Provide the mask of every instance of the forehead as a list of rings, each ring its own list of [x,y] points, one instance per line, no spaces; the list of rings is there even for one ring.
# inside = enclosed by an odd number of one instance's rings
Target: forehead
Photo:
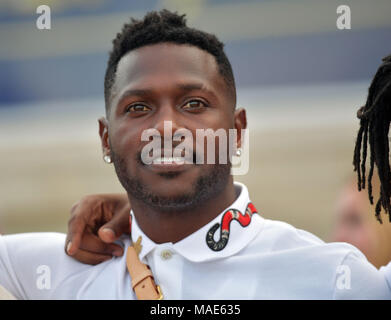
[[[367,194],[364,192],[359,192],[357,189],[357,185],[352,183],[345,186],[340,193],[339,200],[337,204],[339,209],[344,213],[348,213],[353,211],[357,211],[357,213],[361,212],[365,212],[369,206],[369,200],[367,200]]]
[[[112,91],[112,96],[117,96],[124,90],[134,86],[151,87],[164,85],[167,86],[175,86],[176,81],[184,82],[189,81],[201,82],[216,92],[222,92],[224,89],[224,80],[219,72],[215,57],[207,52],[194,46],[168,43],[161,43],[159,44],[149,45],[131,51],[122,57],[118,64],[115,81]]]

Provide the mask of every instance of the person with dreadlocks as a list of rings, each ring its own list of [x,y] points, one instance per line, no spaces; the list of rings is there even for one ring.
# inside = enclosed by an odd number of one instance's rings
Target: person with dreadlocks
[[[372,192],[372,181],[375,165],[376,165],[378,174],[380,181],[380,196],[376,203],[375,216],[381,224],[383,222],[380,216],[381,208],[383,207],[391,223],[391,205],[390,201],[391,193],[391,175],[389,157],[389,144],[388,135],[391,118],[391,54],[382,59],[383,62],[378,69],[373,79],[368,91],[368,95],[366,103],[357,111],[357,116],[360,120],[360,128],[358,132],[354,152],[353,165],[358,177],[358,190],[365,189],[366,185],[366,169],[367,149],[368,143],[370,147],[370,167],[368,177],[368,195],[371,204],[374,204]]]
[[[348,177],[346,182],[337,197],[334,212],[334,221],[332,231],[330,234],[330,241],[337,242],[346,242],[351,244],[360,250],[365,255],[369,262],[379,269],[380,267],[385,266],[391,261],[391,223],[379,223],[375,215],[375,207],[370,202],[366,193],[358,190],[357,185],[357,176],[351,172]],[[377,175],[373,175],[372,181],[373,191],[373,195],[376,199],[379,195],[380,181]],[[380,219],[388,219],[383,210],[380,214]]]
[[[166,122],[170,123],[175,132],[185,128],[194,137],[196,130],[208,128],[215,132],[221,129],[225,132],[233,129],[239,132],[247,126],[245,109],[236,109],[236,90],[231,66],[224,52],[222,43],[214,35],[188,27],[184,16],[164,10],[149,13],[141,20],[133,20],[125,25],[114,41],[106,72],[105,83],[106,117],[99,120],[99,130],[105,163],[113,163],[119,180],[127,194],[90,198],[83,202],[86,211],[73,216],[70,223],[70,235],[46,233],[8,235],[0,237],[0,284],[18,299],[257,299],[391,299],[391,264],[378,271],[358,249],[346,243],[325,243],[314,235],[285,223],[263,218],[251,201],[245,185],[234,182],[230,171],[232,162],[211,164],[192,160],[219,153],[220,143],[206,152],[197,145],[184,163],[165,145],[181,141],[165,134]],[[164,136],[164,147],[160,140],[157,149],[164,149],[164,155],[153,155],[153,162],[144,161],[142,154],[147,142],[141,138],[144,132],[152,129],[154,135]],[[108,244],[100,240],[99,235],[109,241],[119,236],[118,244]],[[237,151],[241,146],[240,134],[233,143]],[[96,262],[94,266],[78,262],[72,255],[85,262]],[[115,231],[106,231],[109,222]]]

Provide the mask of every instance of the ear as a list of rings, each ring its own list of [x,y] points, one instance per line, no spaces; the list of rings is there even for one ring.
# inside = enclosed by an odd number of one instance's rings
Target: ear
[[[235,109],[234,120],[234,124],[237,134],[237,148],[241,148],[242,146],[242,131],[240,130],[247,129],[247,120],[246,113],[245,109],[241,108],[240,108],[236,110]]]
[[[105,155],[111,156],[111,152],[110,148],[108,130],[108,123],[106,118],[104,117],[102,117],[98,119],[99,127],[99,136],[100,134],[102,148],[103,156],[107,156]]]

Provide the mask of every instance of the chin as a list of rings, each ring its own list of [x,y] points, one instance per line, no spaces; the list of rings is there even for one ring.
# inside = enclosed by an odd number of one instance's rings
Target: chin
[[[152,194],[159,198],[163,199],[172,200],[172,201],[189,198],[193,197],[195,192],[193,185],[185,186],[182,184],[169,183],[168,185],[163,185],[159,186],[159,184],[157,184],[152,187],[148,188],[151,194]]]
[[[152,197],[150,197],[147,201],[150,206],[158,208],[162,212],[175,213],[193,209],[198,206],[196,199],[198,199],[191,194],[186,194],[182,192],[179,194],[156,194]]]

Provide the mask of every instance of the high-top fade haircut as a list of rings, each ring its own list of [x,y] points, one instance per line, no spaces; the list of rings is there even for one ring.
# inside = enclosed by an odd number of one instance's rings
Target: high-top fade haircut
[[[391,119],[391,55],[382,59],[382,63],[378,69],[373,79],[368,91],[368,95],[366,103],[357,111],[357,116],[360,120],[360,128],[358,132],[354,153],[353,165],[358,177],[358,190],[365,189],[366,178],[365,173],[368,142],[370,147],[370,165],[368,177],[368,194],[371,204],[373,204],[372,185],[371,181],[374,171],[374,166],[376,165],[380,183],[380,196],[376,203],[375,214],[379,222],[383,223],[380,214],[382,206],[389,217],[389,221],[391,221],[391,205],[390,201],[391,193],[391,175],[389,157],[389,141],[388,136]]]
[[[142,20],[138,20],[131,18],[131,22],[124,25],[121,31],[113,41],[113,48],[110,54],[107,66],[104,83],[104,87],[106,114],[110,108],[111,91],[115,78],[118,63],[123,56],[132,50],[148,45],[162,43],[166,42],[170,43],[191,45],[206,51],[215,57],[218,67],[219,72],[227,84],[227,89],[232,96],[234,107],[236,104],[236,91],[233,73],[231,65],[223,49],[224,44],[218,40],[216,36],[196,29],[190,28],[186,25],[185,15],[179,15],[164,9],[158,12],[153,11],[146,14]]]

